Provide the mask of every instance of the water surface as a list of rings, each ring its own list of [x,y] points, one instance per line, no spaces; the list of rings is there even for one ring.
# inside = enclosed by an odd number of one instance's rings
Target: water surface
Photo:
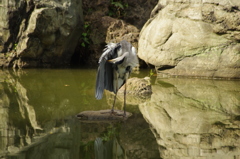
[[[240,158],[240,86],[240,81],[220,80],[210,80],[175,78],[168,78],[156,79],[153,75],[151,78],[153,93],[150,98],[143,100],[132,100],[127,106],[127,111],[132,112],[134,115],[125,122],[81,122],[74,116],[82,111],[89,110],[99,110],[111,108],[111,101],[109,101],[109,96],[105,93],[102,100],[95,100],[94,95],[96,70],[92,69],[30,69],[15,71],[10,70],[0,71],[0,155],[2,158],[37,159],[57,159],[62,158],[66,159],[91,158],[148,158],[152,159],[165,158]],[[143,70],[136,74],[132,74],[132,76],[143,77],[149,75],[149,70]],[[117,108],[122,110],[122,100],[117,100]]]

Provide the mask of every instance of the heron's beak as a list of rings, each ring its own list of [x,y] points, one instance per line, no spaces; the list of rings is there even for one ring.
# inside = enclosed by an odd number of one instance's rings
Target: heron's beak
[[[108,60],[108,62],[113,63],[119,62],[115,59],[110,59],[112,60]]]
[[[108,60],[108,62],[115,64],[120,64],[125,60],[123,59],[127,56],[128,52],[125,52],[123,55],[113,59]]]
[[[116,58],[114,59],[108,60],[108,62],[115,64],[121,64],[124,60],[124,58]]]

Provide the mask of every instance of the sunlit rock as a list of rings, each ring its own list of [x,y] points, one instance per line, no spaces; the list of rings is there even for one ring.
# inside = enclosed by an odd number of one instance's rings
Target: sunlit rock
[[[132,98],[141,99],[146,99],[150,98],[150,97],[152,93],[152,89],[150,79],[149,77],[141,78],[134,77],[129,79],[128,79],[126,84],[125,84],[120,88],[118,92],[119,98],[123,98],[125,86],[127,87],[126,93],[128,97],[129,103],[130,102]],[[136,103],[138,103],[137,101],[136,99]]]
[[[220,81],[192,79],[160,79],[152,86],[153,92],[150,102],[146,102],[139,105],[140,110],[147,122],[151,125],[151,129],[155,136],[159,145],[160,154],[164,158],[196,157],[211,156],[218,157],[222,155],[236,157],[240,152],[239,124],[240,106],[240,96],[239,81]]]
[[[223,0],[193,1],[179,0],[178,1],[170,0],[160,0],[152,12],[151,18],[147,21],[142,29],[140,34],[138,54],[141,59],[155,66],[159,73],[164,73],[170,76],[193,76],[215,78],[215,77],[222,78],[240,78],[240,67],[239,62],[240,58],[239,53],[240,49],[239,38],[240,27],[239,22],[240,11],[239,13],[240,2],[236,0],[227,1]]]
[[[112,23],[108,28],[106,38],[106,42],[109,43],[111,42],[116,43],[120,42],[121,40],[125,40],[129,42],[136,48],[138,48],[138,44],[139,32],[140,32],[135,26],[128,24],[125,22],[121,20],[117,20],[113,22]]]
[[[127,81],[126,99],[126,103],[132,105],[137,105],[146,101],[150,99],[152,93],[152,89],[150,79],[149,77],[142,78],[132,77],[134,78],[129,78]],[[124,99],[124,95],[125,83],[119,90],[117,94],[117,101],[116,105],[121,107],[123,104]],[[106,92],[107,100],[109,105],[112,106],[112,105],[114,98],[114,93],[108,91],[104,91]]]

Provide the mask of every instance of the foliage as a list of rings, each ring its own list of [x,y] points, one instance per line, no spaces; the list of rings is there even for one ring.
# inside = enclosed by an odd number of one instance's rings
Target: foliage
[[[14,46],[13,50],[16,51],[17,49],[17,45],[19,44],[14,44]]]
[[[82,150],[81,155],[82,158],[85,159],[89,159],[93,158],[94,153],[93,155],[94,149],[94,140],[92,141],[90,141],[86,143],[81,143],[81,146],[79,147],[83,148],[80,150]]]
[[[90,28],[90,23],[89,22],[85,22],[84,25],[84,31],[81,36],[82,41],[81,46],[83,47],[87,47],[90,43],[90,36],[89,38],[90,34],[89,36]]]
[[[118,131],[119,133],[118,127],[115,126],[115,128],[113,125],[109,125],[111,126],[107,127],[107,131],[104,133],[102,137],[103,141],[107,141],[111,140],[115,137],[118,136]]]
[[[107,142],[108,141],[113,140],[114,137],[119,136],[119,134],[120,124],[115,124],[117,125],[111,125],[107,127],[106,131],[104,131],[104,133],[100,135],[103,142]],[[82,158],[81,156],[81,158],[85,159],[89,159],[93,158],[94,154],[93,151],[94,153],[94,144],[95,140],[91,140],[93,141],[90,141],[86,143],[81,142],[80,149]]]
[[[94,143],[94,141],[90,141],[84,145],[84,151],[88,151],[91,150]]]
[[[123,3],[122,5],[120,2],[115,2],[112,0],[111,4],[115,6],[116,8],[120,7],[118,8],[124,9]]]
[[[13,92],[17,93],[17,84],[13,81],[9,79],[4,79],[4,82],[7,84],[10,91]]]
[[[150,77],[155,76],[157,74],[152,70],[154,69],[150,69],[149,76]]]
[[[111,0],[111,5],[109,7],[109,11],[108,15],[112,17],[121,18],[123,18],[126,14],[126,10],[124,9],[128,8],[128,3],[123,2],[123,0],[116,0],[118,1]]]
[[[7,59],[10,55],[11,57],[11,54],[15,54],[16,53],[18,44],[16,43],[15,43],[11,50],[10,51],[10,52],[4,54],[4,55]]]

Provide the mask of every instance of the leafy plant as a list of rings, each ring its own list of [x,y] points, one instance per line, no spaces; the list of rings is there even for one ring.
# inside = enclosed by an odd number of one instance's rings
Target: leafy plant
[[[18,44],[16,43],[15,43],[11,50],[10,51],[10,52],[4,54],[4,55],[7,59],[9,56],[12,56],[10,55],[16,53]]]
[[[95,141],[91,141],[87,142],[84,146],[84,151],[88,151],[92,149],[94,142]]]
[[[115,6],[116,8],[120,7],[118,8],[124,9],[123,3],[122,5],[120,2],[115,2],[112,0],[111,4]]]
[[[17,45],[19,44],[14,44],[14,46],[13,50],[16,51],[17,49]]]
[[[4,81],[8,86],[11,91],[11,92],[15,92],[16,94],[17,90],[17,86],[15,82],[14,84],[14,81],[8,79],[4,79]]]
[[[91,141],[90,141],[86,143],[81,142],[81,146],[80,144],[81,149],[80,149],[82,156],[83,159],[92,159],[94,156],[93,152],[94,150],[94,140],[93,140]]]
[[[104,141],[108,141],[112,139],[113,139],[113,137],[117,136],[118,132],[118,128],[113,126],[114,125],[109,125],[111,126],[107,127],[107,131],[103,134],[102,139]]]
[[[112,17],[115,17],[120,18],[125,16],[126,14],[126,13],[125,9],[128,8],[128,3],[125,3],[121,0],[116,0],[118,1],[111,0],[111,4],[109,8],[109,12],[108,15]]]
[[[150,69],[149,75],[151,78],[154,74],[153,69]]]
[[[88,47],[86,46],[90,44],[90,39],[89,34],[90,30],[90,26],[89,22],[85,22],[84,25],[84,31],[81,36],[82,41],[81,46],[84,47]]]

